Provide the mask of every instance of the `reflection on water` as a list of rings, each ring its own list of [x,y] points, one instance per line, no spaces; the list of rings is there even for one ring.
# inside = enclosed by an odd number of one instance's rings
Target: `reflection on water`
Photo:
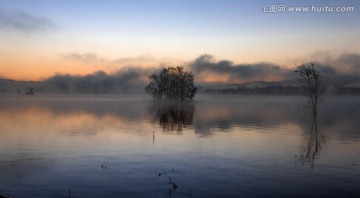
[[[125,100],[104,100],[28,101],[2,100],[0,104],[0,195],[4,194],[16,197],[66,197],[70,188],[72,197],[165,197],[169,195],[169,183],[176,183],[177,189],[170,192],[172,197],[186,197],[190,194],[195,197],[356,197],[360,192],[358,186],[360,175],[359,169],[360,135],[358,128],[360,117],[360,100],[356,98],[331,98],[325,101],[317,118],[309,117],[304,108],[304,100],[295,97],[239,98],[235,100],[200,100],[182,103],[155,103],[151,101]],[[298,154],[297,161],[312,168],[305,168],[294,163],[294,156]],[[163,175],[159,178],[158,173],[167,173],[171,180]],[[303,146],[299,155],[299,145]]]
[[[320,157],[320,153],[322,148],[325,144],[326,143],[325,138],[318,126],[318,116],[313,114],[310,111],[309,117],[310,117],[308,130],[305,131],[305,133],[304,144],[302,154],[298,155],[297,157],[299,161],[302,165],[310,165],[311,168],[314,168],[315,164],[315,160],[319,158]]]
[[[182,134],[183,128],[189,126],[193,124],[193,119],[195,111],[194,105],[192,101],[183,101],[175,102],[177,101],[169,102],[159,101],[161,102],[154,102],[149,109],[150,113],[153,114],[154,120],[159,122],[159,124],[165,132],[170,132],[168,133],[174,132],[177,134]]]

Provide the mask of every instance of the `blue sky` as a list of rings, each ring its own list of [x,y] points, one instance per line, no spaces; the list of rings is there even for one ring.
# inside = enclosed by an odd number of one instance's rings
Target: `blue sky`
[[[4,64],[12,66],[22,64],[20,68],[26,68],[25,62],[30,62],[29,67],[34,67],[36,61],[45,56],[44,63],[49,65],[37,66],[44,72],[48,68],[45,76],[55,72],[70,72],[72,71],[58,69],[61,64],[61,55],[73,53],[80,54],[94,54],[111,66],[110,60],[139,57],[150,57],[161,62],[179,63],[189,61],[203,54],[210,54],[220,59],[228,59],[237,63],[266,62],[279,62],[279,64],[295,64],[293,59],[303,58],[314,53],[325,51],[335,52],[353,52],[358,53],[360,42],[357,38],[360,32],[360,6],[358,1],[289,1],[211,0],[200,0],[196,1],[184,0],[163,1],[85,0],[66,1],[54,0],[0,0],[0,32],[2,36],[0,50],[8,54],[0,60]],[[354,6],[354,11],[346,13],[263,13],[261,9],[263,5],[308,6]],[[19,62],[5,57],[15,52],[20,52],[28,61]],[[81,72],[81,68],[74,69],[74,73],[84,73],[102,69],[94,63]],[[21,25],[34,28],[25,30]],[[3,69],[1,75],[8,75]],[[112,69],[122,66],[112,65]],[[18,16],[20,11],[26,15]],[[32,20],[23,19],[27,16]],[[70,64],[64,61],[63,65]]]

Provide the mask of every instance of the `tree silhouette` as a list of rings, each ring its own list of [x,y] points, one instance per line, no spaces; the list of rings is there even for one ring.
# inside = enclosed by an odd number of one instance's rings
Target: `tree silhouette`
[[[145,88],[145,92],[153,96],[154,99],[160,99],[181,100],[192,99],[195,94],[197,89],[194,85],[194,75],[190,72],[185,71],[182,67],[169,67],[164,69],[158,74],[153,74],[149,76],[150,82]]]
[[[323,100],[326,90],[326,86],[319,71],[315,68],[315,64],[313,63],[308,64],[310,65],[303,64],[297,67],[298,68],[294,72],[299,73],[300,77],[300,81],[303,83],[303,87],[304,93],[307,97],[308,96],[312,111],[314,115],[317,115],[317,111],[319,103]]]

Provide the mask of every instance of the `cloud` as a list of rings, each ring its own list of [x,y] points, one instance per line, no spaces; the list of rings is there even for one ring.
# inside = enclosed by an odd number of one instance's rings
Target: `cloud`
[[[124,57],[115,59],[109,59],[102,57],[102,56],[95,53],[78,53],[72,52],[70,53],[63,53],[59,54],[60,57],[65,60],[75,61],[84,63],[89,64],[96,64],[103,67],[107,67],[108,72],[110,70],[115,71],[119,68],[126,67],[152,67],[160,65],[161,65],[165,64],[163,63],[157,59],[150,56],[143,55],[143,56],[128,57]]]
[[[204,81],[212,81],[211,78],[215,79],[217,78],[213,76],[224,76],[223,80],[229,82],[243,82],[257,80],[273,81],[274,80],[294,78],[295,76],[293,70],[287,69],[280,66],[276,64],[264,62],[257,63],[251,64],[233,64],[231,61],[227,60],[216,61],[211,55],[202,55],[189,64],[189,68]]]
[[[338,68],[342,73],[351,75],[360,75],[360,54],[350,53],[346,53],[348,54],[343,54],[339,56],[334,60],[329,61],[328,65],[329,64],[332,64]]]
[[[101,60],[101,59],[97,54],[91,53],[65,53],[60,55],[65,59],[79,61],[87,63],[91,63],[95,61]]]
[[[249,64],[235,64],[229,60],[223,60],[217,61],[212,55],[201,55],[189,64],[189,69],[197,75],[199,81],[218,82],[220,81],[225,82],[238,83],[252,81],[275,81],[291,79],[295,79],[299,77],[293,72],[296,68],[296,67],[291,68],[287,66],[283,66],[278,64],[265,62],[261,62]],[[316,68],[325,76],[349,76],[360,75],[360,54],[354,53],[343,53],[323,52],[310,55],[309,57],[298,62],[306,64],[313,62],[316,64]]]
[[[39,92],[50,93],[88,93],[92,94],[96,93],[100,94],[115,93],[144,93],[144,88],[148,80],[148,76],[154,73],[158,73],[162,67],[175,66],[170,64],[164,65],[159,64],[156,66],[147,67],[142,65],[120,67],[114,72],[105,72],[100,70],[91,74],[85,75],[57,74],[41,82],[33,88]],[[213,82],[215,86],[218,82],[231,83],[239,83],[253,81],[277,81],[291,79],[297,79],[298,75],[294,71],[296,67],[291,68],[272,63],[263,62],[248,64],[235,64],[228,60],[223,60],[217,61],[212,55],[202,55],[192,61],[182,65],[184,67],[195,74],[195,80],[198,85],[205,82]],[[342,54],[332,58],[328,58],[316,64],[317,69],[323,74],[327,76],[350,75],[360,75],[360,55],[355,53],[350,53],[346,54]],[[93,61],[101,59],[98,55],[91,53],[80,54],[72,53],[62,55],[66,58],[74,59],[82,61]],[[316,58],[303,63],[316,62]],[[105,60],[104,63],[108,63],[112,61]],[[128,58],[134,60],[137,58]]]
[[[142,86],[144,86],[148,76],[153,73],[159,70],[159,64],[154,63],[153,66],[144,66],[141,62],[149,60],[155,60],[148,57],[142,57],[124,58],[113,60],[106,60],[93,53],[86,53],[82,54],[72,53],[62,55],[66,58],[81,61],[88,63],[100,60],[107,64],[117,64],[123,66],[122,69],[116,71],[110,74],[101,71],[85,76],[71,76],[71,80],[74,84],[66,86],[77,92],[89,92],[94,91],[94,86],[101,87],[102,92],[106,93],[111,92],[121,92],[125,90],[137,89]],[[290,68],[273,63],[263,62],[248,64],[235,64],[231,61],[227,60],[223,60],[217,61],[212,55],[202,55],[185,65],[182,65],[194,73],[196,82],[215,82],[238,83],[253,81],[277,81],[281,80],[294,79],[298,78],[297,74],[293,72],[297,67]],[[359,67],[360,59],[360,55],[354,54],[344,54],[331,61],[316,63],[316,59],[303,63],[315,62],[318,70],[323,74],[327,76],[344,75],[352,75],[355,73],[345,72],[335,65],[348,65],[349,71]],[[62,75],[58,75],[51,78],[53,80],[57,80],[57,78],[66,78]],[[165,67],[174,65],[166,64]],[[64,83],[55,82],[59,85]]]
[[[330,76],[333,75],[337,75],[339,74],[336,68],[333,67],[328,65],[318,64],[316,66],[317,70],[319,70],[321,74]]]
[[[144,55],[142,56],[132,57],[120,58],[114,61],[114,63],[118,63],[127,65],[132,64],[138,64],[149,62],[151,62],[158,61],[150,56]]]
[[[56,28],[56,26],[52,21],[48,19],[43,17],[35,16],[24,11],[6,10],[0,9],[0,29],[2,29],[21,32],[31,33],[32,32],[41,32],[51,30],[55,28]]]
[[[64,74],[58,74],[42,82],[41,88],[40,89],[44,92],[67,93],[97,93],[101,94],[112,93],[135,93],[133,92],[144,93],[145,80],[151,73],[155,72],[155,69],[151,68],[146,69],[142,68],[130,68],[122,69],[114,73],[109,74],[103,71],[98,71],[84,76]]]
[[[75,53],[62,54],[64,58],[81,61],[89,63],[94,61],[103,60],[103,64],[109,64],[117,62],[118,65],[125,66],[111,73],[107,73],[103,71],[98,71],[88,75],[80,76],[76,75],[58,74],[44,81],[43,87],[46,92],[85,93],[112,93],[135,92],[142,93],[146,83],[150,74],[158,72],[162,64],[155,66],[144,66],[141,61],[147,61],[148,59],[155,60],[148,57],[142,57],[124,58],[113,60],[107,60],[94,53],[85,53],[81,54]],[[253,81],[275,81],[291,79],[297,79],[298,77],[294,71],[296,67],[290,68],[273,63],[263,62],[248,64],[235,64],[228,60],[223,60],[217,61],[212,55],[202,55],[194,60],[183,66],[194,73],[196,82],[215,82],[238,83]],[[326,76],[349,75],[359,74],[360,58],[360,54],[343,54],[333,58],[328,57],[320,62],[316,58],[303,63],[315,62],[318,70]],[[176,65],[168,64],[164,67]]]
[[[318,67],[323,70],[324,74],[327,75],[327,74],[332,75],[330,74],[337,75],[360,75],[360,54],[356,53],[343,53],[335,51],[320,51],[309,55],[309,56],[301,59],[295,62],[303,61],[304,62],[310,62],[310,61],[318,63]]]

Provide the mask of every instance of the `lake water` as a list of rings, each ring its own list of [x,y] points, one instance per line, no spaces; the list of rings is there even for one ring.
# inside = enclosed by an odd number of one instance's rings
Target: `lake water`
[[[234,96],[230,97],[214,96],[199,96],[194,101],[180,104],[166,103],[155,103],[150,100],[139,97],[133,98],[120,98],[104,96],[87,96],[65,97],[51,96],[19,97],[1,97],[0,112],[0,195],[7,195],[15,198],[30,197],[113,197],[316,197],[360,197],[360,97],[328,97],[324,102],[317,117],[310,116],[305,105],[307,101],[302,97],[256,96]]]

